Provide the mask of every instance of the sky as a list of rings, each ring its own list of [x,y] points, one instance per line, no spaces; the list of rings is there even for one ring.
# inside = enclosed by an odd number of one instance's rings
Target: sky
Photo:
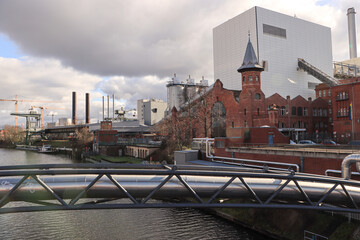
[[[360,12],[360,1],[356,0],[185,0],[178,1],[168,0],[106,0],[102,1],[80,0],[62,0],[58,1],[38,0],[27,1],[19,0],[0,0],[0,99],[11,99],[17,98],[35,102],[19,102],[19,111],[27,111],[32,106],[42,106],[50,108],[45,111],[45,121],[49,123],[54,113],[54,118],[71,117],[71,92],[77,91],[77,114],[79,119],[84,119],[84,105],[85,93],[90,93],[91,101],[91,123],[102,119],[102,96],[115,94],[117,108],[124,106],[128,109],[136,108],[136,100],[144,98],[156,98],[166,101],[166,84],[175,72],[180,79],[185,79],[190,75],[198,81],[203,77],[213,83],[213,70],[212,29],[217,26],[254,6],[258,6],[319,24],[330,27],[332,33],[333,59],[338,62],[349,58],[346,10],[351,7]],[[14,124],[14,117],[9,114],[15,110],[14,103],[1,101],[0,106],[0,128],[7,124]],[[360,39],[360,15],[356,14],[357,43]],[[48,101],[48,103],[35,101]]]

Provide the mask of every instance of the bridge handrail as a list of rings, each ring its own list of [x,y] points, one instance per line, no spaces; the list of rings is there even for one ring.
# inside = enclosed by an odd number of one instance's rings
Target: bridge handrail
[[[70,168],[72,164],[41,164],[37,165],[24,165],[4,166],[0,167],[0,177],[20,176],[31,175],[70,175],[77,174],[81,175],[92,174],[134,175],[171,175],[203,176],[224,177],[235,177],[256,178],[287,179],[292,179],[304,181],[320,181],[324,183],[336,183],[360,187],[360,181],[348,180],[329,176],[301,173],[282,171],[267,171],[261,170],[243,169],[227,167],[221,167],[203,166],[181,165],[183,166],[173,165],[164,165],[130,164],[74,164],[74,168]]]
[[[249,169],[224,168],[211,171],[209,167],[192,167],[160,165],[135,165],[130,169],[116,163],[113,169],[109,164],[95,164],[91,166],[82,164],[86,169],[75,164],[76,168],[67,169],[63,163],[58,165],[7,166],[0,170],[0,213],[28,211],[90,209],[125,208],[181,207],[246,207],[269,208],[288,208],[331,211],[356,212],[360,213],[358,206],[360,202],[360,182],[331,177],[280,171],[249,171]],[[104,197],[112,200],[126,197],[133,202],[129,204],[108,204],[96,206],[82,203],[76,204],[81,199],[101,198],[104,193]],[[155,204],[147,202],[155,196],[162,198],[165,193],[167,197],[193,197],[197,203],[188,203],[190,202]],[[219,198],[244,197],[252,199],[253,203],[217,203]],[[32,206],[9,208],[3,208],[10,201],[21,201],[41,204],[46,206]],[[48,203],[40,200],[58,200],[61,204]],[[36,194],[32,195],[35,191],[31,194],[31,189],[36,189]],[[327,205],[333,203],[338,204],[334,206]],[[101,180],[98,186],[92,187]],[[169,184],[166,188],[162,188],[165,184]],[[72,199],[68,203],[64,199]]]

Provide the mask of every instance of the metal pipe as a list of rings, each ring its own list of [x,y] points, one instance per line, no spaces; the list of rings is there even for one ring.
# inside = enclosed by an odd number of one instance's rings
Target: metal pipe
[[[201,142],[205,141],[206,145],[206,157],[212,159],[213,162],[215,160],[213,159],[218,159],[229,160],[239,162],[255,163],[259,164],[270,165],[274,165],[283,166],[292,167],[296,168],[296,171],[299,172],[300,167],[296,164],[285,163],[279,162],[261,161],[261,160],[241,159],[237,158],[221,157],[213,156],[211,153],[211,148],[210,144],[214,143],[214,139],[212,138],[194,138],[195,141],[201,141]],[[279,170],[279,168],[275,168],[273,169]],[[225,163],[227,162],[223,162],[221,163]],[[250,166],[252,165],[248,165],[246,166]]]
[[[64,199],[70,199],[75,197],[95,179],[99,175],[91,175],[58,176],[41,176],[40,179],[60,197]],[[147,197],[149,193],[163,182],[169,176],[149,175],[145,176],[125,175],[117,176],[112,175],[117,182],[121,183],[122,187],[135,198],[140,198]],[[319,201],[329,189],[334,188],[331,194],[326,197],[326,203],[333,204],[347,204],[349,200],[343,192],[341,186],[334,187],[334,184],[321,182],[302,181],[298,180],[297,182],[313,202]],[[219,189],[228,182],[230,177],[192,176],[181,175],[182,179],[202,198],[210,197]],[[33,179],[28,179],[12,194],[11,201],[45,200],[54,199],[54,196],[50,194],[46,189]],[[268,199],[278,189],[284,185],[287,179],[255,178],[243,178],[246,182],[257,195],[260,199]],[[100,180],[87,191],[86,198],[127,198],[124,192],[118,190],[117,188],[109,178],[102,176]],[[171,197],[193,197],[193,193],[186,188],[174,175],[166,184],[159,189],[154,196],[156,199],[165,199]],[[237,178],[217,196],[221,198],[252,198],[251,194],[246,188],[239,178]],[[276,195],[276,200],[297,201],[301,201],[304,197],[297,187],[295,182],[291,181]],[[6,195],[12,187],[16,185],[22,178],[21,176],[8,178],[1,176],[0,181],[5,184],[0,185],[0,199]],[[356,203],[360,203],[360,187],[346,186],[348,192],[349,192]]]
[[[342,174],[342,171],[340,170],[328,169],[325,171],[325,175],[328,176],[329,176],[329,173]],[[360,172],[351,172],[351,175],[360,175]]]
[[[356,13],[354,8],[352,7],[347,10],[348,22],[348,27],[349,43],[350,59],[357,58],[357,50],[356,35],[355,16]]]
[[[360,171],[360,154],[351,154],[344,158],[341,165],[341,173],[343,178],[347,180],[350,179],[351,175],[351,165],[355,163],[356,165],[356,169],[359,173]]]

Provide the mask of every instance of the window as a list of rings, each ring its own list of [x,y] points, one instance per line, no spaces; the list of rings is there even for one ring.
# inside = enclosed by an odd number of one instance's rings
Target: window
[[[318,92],[318,96],[321,97],[322,97],[322,91],[321,90]]]
[[[225,142],[223,141],[216,141],[216,148],[225,148]]]
[[[332,103],[331,99],[329,100],[328,101],[329,105],[333,104]]]
[[[261,97],[262,96],[258,93],[255,94],[255,99],[259,100]]]
[[[263,62],[262,60],[262,66],[264,69],[264,71],[268,71],[268,62],[264,60]]]
[[[303,114],[304,116],[308,116],[308,109],[309,108],[305,107],[303,109]]]
[[[244,126],[247,127],[247,121],[245,119],[244,124]]]
[[[332,109],[330,107],[329,109],[329,115],[333,114],[332,113]]]
[[[331,89],[329,89],[328,92],[328,96],[331,96]]]
[[[232,122],[232,128],[234,128],[234,122]]]
[[[298,107],[297,110],[297,114],[298,116],[302,116],[303,113],[302,112],[303,108],[302,107]]]
[[[258,81],[259,83],[259,77],[257,75],[255,78],[257,83]]]
[[[322,116],[322,111],[319,107],[318,112],[318,116]]]
[[[285,38],[286,40],[286,29],[281,28],[265,24],[263,24],[263,34],[265,34],[282,38]]]
[[[246,109],[244,109],[244,115],[246,115]]]
[[[313,116],[317,116],[317,109],[315,108],[312,109],[312,114]]]
[[[323,97],[326,97],[326,92],[327,91],[323,90]]]
[[[246,79],[245,75],[244,77],[243,75],[243,81],[245,84]]]
[[[248,78],[249,82],[252,82],[253,81],[252,76],[249,76]]]
[[[261,109],[257,108],[257,114],[259,117],[259,110]]]
[[[211,113],[211,136],[214,137],[226,137],[226,111],[224,106],[222,102],[217,102],[212,106]]]
[[[285,106],[282,106],[280,109],[280,115],[283,116],[287,113],[286,112]]]
[[[323,109],[323,116],[327,116],[327,110],[325,109]]]
[[[296,115],[296,107],[292,107],[292,115]]]

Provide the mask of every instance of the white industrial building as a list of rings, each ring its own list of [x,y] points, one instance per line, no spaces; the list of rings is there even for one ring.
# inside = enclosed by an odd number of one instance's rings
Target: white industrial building
[[[304,97],[314,97],[314,88],[320,81],[298,67],[298,58],[301,58],[327,75],[332,76],[333,72],[332,67],[332,52],[331,29],[327,27],[297,18],[272,11],[259,7],[253,7],[245,12],[229,20],[213,29],[214,73],[215,79],[219,79],[224,83],[224,88],[235,90],[241,90],[241,83],[240,76],[237,69],[241,66],[249,36],[260,63],[266,69],[262,74],[262,89],[267,97],[277,92],[284,97],[288,95],[295,98],[298,94]]]
[[[141,99],[137,101],[137,114],[138,120],[140,124],[151,125],[153,125],[158,122],[164,118],[166,109],[167,107],[167,103],[161,100],[157,99]]]

